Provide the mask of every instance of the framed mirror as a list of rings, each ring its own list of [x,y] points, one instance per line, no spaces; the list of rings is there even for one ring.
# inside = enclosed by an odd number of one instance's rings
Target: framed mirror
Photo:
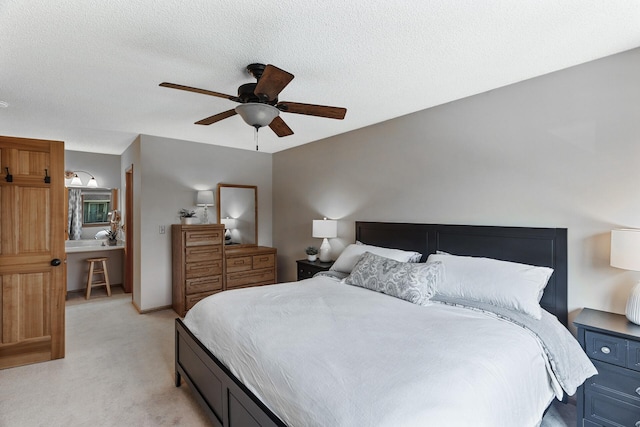
[[[257,221],[258,216],[257,197],[257,186],[226,184],[218,184],[216,189],[217,195],[217,213],[218,223],[225,224],[225,244],[230,245],[238,245],[253,246],[257,245],[258,230]]]
[[[70,202],[68,209],[78,211],[73,215],[77,215],[80,220],[83,227],[102,226],[109,225],[108,213],[113,210],[118,208],[118,189],[102,188],[68,187],[68,199]]]

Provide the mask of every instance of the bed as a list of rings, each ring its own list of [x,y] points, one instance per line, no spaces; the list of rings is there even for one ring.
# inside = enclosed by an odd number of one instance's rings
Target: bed
[[[356,425],[435,425],[447,420],[448,425],[463,425],[485,419],[496,425],[535,425],[553,398],[562,398],[562,385],[547,378],[566,380],[565,374],[546,377],[560,363],[564,352],[538,348],[540,341],[525,327],[515,327],[498,313],[488,313],[481,307],[463,307],[457,301],[444,299],[428,306],[429,320],[423,320],[424,307],[355,286],[349,286],[329,277],[318,277],[301,282],[227,292],[198,304],[192,311],[205,313],[209,320],[176,319],[175,371],[177,387],[185,380],[215,426]],[[420,252],[423,262],[438,251],[463,256],[481,257],[551,268],[553,272],[540,300],[540,307],[567,327],[567,229],[363,222],[356,222],[356,240],[368,245]],[[571,379],[570,392],[587,377],[593,374],[592,367],[578,364],[582,370]],[[451,387],[446,376],[430,377],[434,371],[442,371],[444,365],[459,386]],[[438,341],[429,342],[417,337],[427,324]],[[403,355],[401,365],[416,364],[422,368],[407,372],[394,365],[399,354]],[[574,347],[578,344],[564,328],[558,335]],[[268,301],[275,301],[279,311],[271,322],[272,305]],[[403,324],[404,341],[393,331]],[[366,368],[357,372],[344,368],[360,364]],[[290,335],[300,326],[309,334]],[[526,368],[512,361],[526,360]],[[336,338],[336,328],[346,332]],[[470,351],[473,355],[475,366],[469,363]],[[546,357],[526,358],[546,352]],[[459,334],[464,339],[448,339]]]

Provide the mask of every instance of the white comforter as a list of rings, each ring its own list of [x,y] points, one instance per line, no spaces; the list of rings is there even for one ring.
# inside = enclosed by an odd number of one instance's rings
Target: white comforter
[[[228,291],[204,299],[188,312],[184,323],[245,385],[289,426],[536,426],[555,393],[546,366],[546,357],[537,339],[529,331],[478,311],[438,304],[424,307],[368,290],[343,284],[329,277],[317,277],[299,282]]]

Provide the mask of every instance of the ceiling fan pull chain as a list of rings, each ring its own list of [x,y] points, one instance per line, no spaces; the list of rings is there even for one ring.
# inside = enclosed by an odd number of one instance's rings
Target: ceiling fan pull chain
[[[259,128],[257,125],[255,128],[254,139],[256,147],[256,151],[259,151],[258,144],[258,132]]]

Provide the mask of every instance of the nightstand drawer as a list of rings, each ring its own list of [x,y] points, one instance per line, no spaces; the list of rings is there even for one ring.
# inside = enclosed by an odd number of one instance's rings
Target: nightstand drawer
[[[628,341],[628,346],[627,367],[637,371],[640,371],[640,342],[634,341]]]
[[[627,365],[627,351],[626,340],[624,339],[600,333],[589,331],[585,331],[586,351],[587,355],[591,358],[624,367]]]
[[[313,277],[316,273],[318,271],[312,270],[314,269],[304,268],[298,267],[298,277],[297,275],[298,280],[301,280]]]
[[[585,393],[584,419],[588,420],[598,425],[613,426],[640,426],[640,406],[633,405],[606,395],[594,392],[587,389]]]
[[[630,403],[634,403],[640,406],[640,373],[639,373],[598,361],[593,360],[594,365],[598,371],[598,374],[588,379],[585,383],[586,390],[589,391],[611,395],[628,399]]]

